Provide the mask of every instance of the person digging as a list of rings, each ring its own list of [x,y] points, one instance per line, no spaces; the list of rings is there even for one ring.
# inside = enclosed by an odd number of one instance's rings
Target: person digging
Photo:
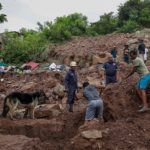
[[[104,110],[103,102],[102,98],[99,96],[99,92],[98,91],[94,86],[89,84],[89,82],[84,82],[83,85],[83,93],[84,97],[88,100],[88,106],[86,110],[85,120],[85,124],[90,121],[92,120],[103,121],[103,108]]]
[[[129,73],[124,79],[126,79],[136,72],[138,73],[140,77],[139,81],[138,81],[136,86],[136,90],[140,99],[141,99],[143,103],[143,107],[139,110],[137,111],[140,112],[145,112],[149,110],[150,110],[150,108],[148,106],[146,93],[146,89],[147,89],[150,82],[150,74],[144,62],[141,58],[137,57],[137,51],[135,50],[133,51],[131,51],[130,54],[131,59],[133,64],[133,68],[132,69]]]

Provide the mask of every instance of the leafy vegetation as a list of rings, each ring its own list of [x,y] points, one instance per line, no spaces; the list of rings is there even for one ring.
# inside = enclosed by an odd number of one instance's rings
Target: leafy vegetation
[[[43,25],[42,25],[39,23],[38,22],[39,28],[42,31],[45,38],[52,42],[59,42],[70,39],[73,36],[78,36],[83,35],[87,32],[86,31],[88,24],[87,17],[82,15],[83,14],[75,13],[67,16],[59,17],[57,17],[54,22],[55,23],[49,22],[47,22]]]
[[[35,32],[29,30],[29,31],[23,29],[23,33],[18,35],[17,33],[12,33],[8,32],[5,33],[7,37],[7,41],[5,41],[5,47],[2,54],[4,58],[5,62],[10,63],[17,63],[24,62],[30,60],[35,60],[40,53],[44,51],[45,48],[48,43],[42,38],[42,34],[38,32],[33,31]]]
[[[0,14],[0,23],[2,23],[6,21],[7,21],[6,15],[4,14]],[[0,2],[0,10],[2,10],[2,4]]]
[[[38,27],[38,31],[30,30],[23,28],[17,33],[7,32],[5,34],[7,40],[5,40],[4,51],[1,53],[4,57],[6,62],[18,63],[32,59],[37,61],[38,56],[43,52],[48,43],[59,43],[64,41],[69,40],[74,36],[94,36],[108,34],[115,32],[119,32],[128,33],[134,32],[139,29],[145,28],[150,28],[150,0],[128,0],[128,1],[120,5],[118,9],[118,14],[114,15],[113,12],[107,13],[101,15],[98,21],[93,23],[89,23],[86,16],[82,14],[78,13],[71,14],[67,16],[58,17],[53,21],[48,21],[43,24],[39,22],[37,23]],[[0,16],[0,23],[6,21],[6,15],[2,14]],[[2,9],[2,5],[0,3],[0,10]]]

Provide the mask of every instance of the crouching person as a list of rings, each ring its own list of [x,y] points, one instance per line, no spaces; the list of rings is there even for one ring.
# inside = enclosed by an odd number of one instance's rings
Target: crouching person
[[[98,120],[102,120],[103,122],[103,102],[99,95],[99,93],[95,87],[91,85],[87,82],[84,82],[83,85],[83,94],[88,101],[89,102],[88,106],[86,110],[85,120],[86,122],[94,119]]]

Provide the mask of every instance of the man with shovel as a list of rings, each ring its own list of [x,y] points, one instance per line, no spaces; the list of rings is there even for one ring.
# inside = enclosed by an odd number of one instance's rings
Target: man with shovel
[[[146,90],[150,82],[150,74],[144,62],[141,58],[137,57],[137,51],[135,50],[133,51],[132,52],[131,50],[130,55],[133,65],[133,67],[131,71],[124,79],[126,79],[130,76],[135,72],[137,72],[139,74],[140,78],[138,82],[137,83],[137,87],[136,85],[137,92],[139,96],[143,103],[143,107],[139,110],[137,111],[140,112],[145,112],[149,110],[150,110],[148,106],[146,92]]]

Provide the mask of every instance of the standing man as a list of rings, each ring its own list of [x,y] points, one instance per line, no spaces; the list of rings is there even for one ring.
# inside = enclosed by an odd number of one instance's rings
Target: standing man
[[[70,68],[71,67],[67,73],[65,77],[65,88],[68,94],[67,105],[66,107],[69,112],[73,112],[73,107],[76,91],[78,90],[77,81],[76,66],[77,66],[76,62],[72,61],[70,64]]]
[[[111,55],[113,56],[114,61],[116,61],[117,55],[117,49],[115,45],[111,51]]]
[[[138,82],[137,83],[137,92],[139,97],[142,101],[143,103],[143,107],[137,112],[144,112],[149,110],[147,101],[146,90],[150,82],[150,74],[144,62],[141,58],[137,57],[137,51],[132,51],[131,50],[130,55],[133,65],[133,69],[131,71],[125,78],[126,79],[130,76],[135,72],[137,72],[139,74],[140,78]]]
[[[95,87],[91,85],[90,86],[88,82],[84,82],[83,85],[83,94],[88,101],[89,102],[88,106],[86,110],[85,121],[89,121],[94,119],[103,120],[103,102],[99,95],[99,93]]]
[[[123,55],[124,62],[128,63],[129,65],[129,47],[126,43],[124,46]]]
[[[117,82],[117,67],[118,69],[117,65],[116,61],[115,63],[112,56],[110,56],[109,55],[108,60],[106,63],[105,62],[103,66],[105,79],[106,83],[106,85],[110,83],[114,83]]]
[[[140,42],[138,47],[139,57],[144,61],[145,47],[144,41],[141,39],[139,39],[139,43]]]

